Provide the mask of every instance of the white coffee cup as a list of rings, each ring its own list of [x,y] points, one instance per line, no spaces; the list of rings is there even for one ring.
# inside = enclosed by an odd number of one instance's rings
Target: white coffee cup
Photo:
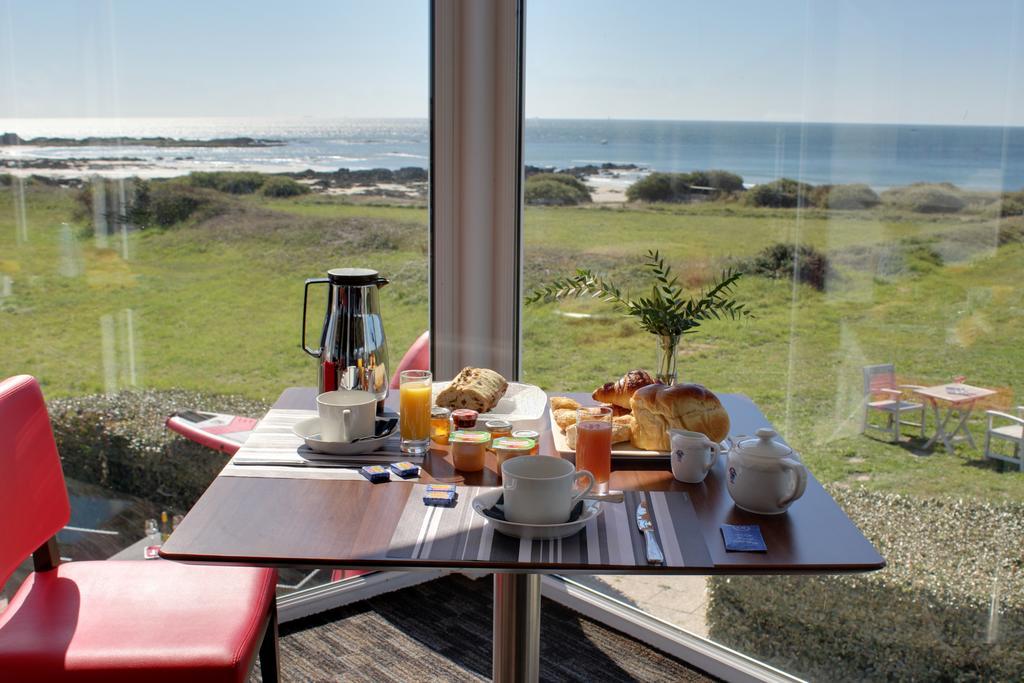
[[[701,483],[715,463],[721,450],[720,445],[714,442],[704,434],[680,429],[669,429],[672,450],[671,457],[671,468],[674,476],[677,480],[687,483]]]
[[[593,489],[595,481],[593,474],[585,470],[577,472],[572,463],[559,457],[545,456],[518,456],[507,460],[501,465],[504,493],[504,513],[507,521],[526,524],[557,524],[567,522],[576,503]],[[581,492],[574,492],[575,484],[581,479],[588,479],[586,489]]]
[[[320,438],[325,441],[349,443],[357,439],[374,436],[376,424],[376,395],[370,392],[355,390],[337,390],[319,394],[316,399],[320,423]]]

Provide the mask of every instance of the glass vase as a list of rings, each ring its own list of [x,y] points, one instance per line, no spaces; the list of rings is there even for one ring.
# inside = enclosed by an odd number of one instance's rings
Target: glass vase
[[[678,335],[658,335],[658,362],[656,379],[662,383],[669,386],[674,385],[677,380],[677,354],[679,342],[681,337]]]

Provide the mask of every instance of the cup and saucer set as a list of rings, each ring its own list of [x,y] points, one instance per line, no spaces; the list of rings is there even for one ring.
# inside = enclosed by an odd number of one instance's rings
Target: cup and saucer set
[[[371,392],[356,390],[336,390],[317,395],[318,415],[302,420],[293,426],[293,433],[302,438],[308,448],[316,453],[341,456],[368,454],[380,449],[398,430],[399,419],[397,413],[385,410],[380,416],[376,413],[377,397]]]
[[[471,504],[475,513],[484,517],[499,533],[516,538],[530,540],[550,540],[566,538],[580,532],[587,523],[601,512],[601,503],[590,494],[596,480],[589,471],[576,471],[572,463],[561,458],[546,456],[519,456],[505,461],[501,466],[503,488],[478,494]],[[586,481],[585,489],[577,489],[577,482]]]

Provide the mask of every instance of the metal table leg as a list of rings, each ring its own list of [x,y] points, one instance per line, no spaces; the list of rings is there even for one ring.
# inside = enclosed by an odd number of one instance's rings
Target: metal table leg
[[[539,680],[540,604],[541,600],[540,574],[520,574],[494,573],[493,646],[492,675],[494,683],[535,682]]]

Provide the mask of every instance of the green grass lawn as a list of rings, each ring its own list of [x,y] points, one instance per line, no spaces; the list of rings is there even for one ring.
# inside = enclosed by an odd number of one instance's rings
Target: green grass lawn
[[[978,385],[1000,388],[1000,406],[1023,403],[1024,369],[1021,274],[1024,250],[1017,242],[996,248],[1000,222],[978,216],[923,217],[882,211],[824,213],[710,204],[674,207],[526,209],[526,287],[581,266],[603,269],[635,282],[640,255],[650,247],[660,248],[695,287],[727,263],[745,259],[773,242],[799,240],[832,254],[837,272],[824,291],[759,277],[745,277],[737,293],[757,314],[749,321],[709,323],[684,342],[679,363],[681,376],[720,391],[748,393],[802,455],[820,480],[899,492],[1024,500],[1024,476],[981,461],[980,453],[961,447],[954,456],[886,444],[859,435],[862,365],[892,361],[906,381],[937,384],[961,372]],[[299,350],[303,279],[341,265],[377,267],[394,282],[381,292],[394,360],[427,325],[426,210],[421,206],[374,206],[314,194],[289,200],[226,196],[216,216],[170,229],[135,232],[99,243],[85,228],[70,191],[28,183],[23,226],[19,218],[20,195],[9,189],[0,190],[0,278],[8,277],[10,294],[0,287],[0,375],[27,372],[39,375],[48,396],[78,395],[131,386],[190,389],[272,400],[284,386],[312,384],[316,363]],[[654,339],[599,303],[587,301],[526,308],[524,332],[525,379],[551,391],[590,390],[634,367],[651,367],[655,361]],[[944,264],[919,260],[907,251],[911,239],[944,256]],[[317,333],[323,302],[319,293],[310,306],[310,332]],[[587,311],[596,318],[569,319],[557,312]]]

